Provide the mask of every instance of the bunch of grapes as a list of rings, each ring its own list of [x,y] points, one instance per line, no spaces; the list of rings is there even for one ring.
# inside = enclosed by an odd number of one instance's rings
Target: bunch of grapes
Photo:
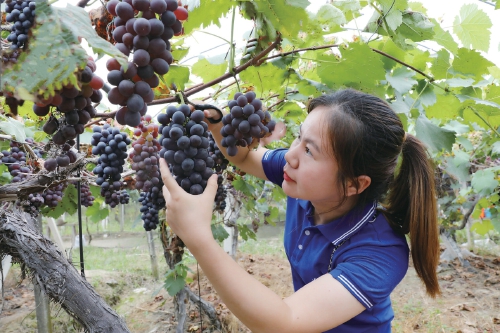
[[[62,147],[62,151],[58,152],[58,156],[56,157],[47,158],[44,163],[44,167],[48,172],[54,171],[58,167],[65,167],[72,163],[76,161],[78,157],[77,151],[71,147],[74,145],[74,140],[65,143]]]
[[[50,187],[42,192],[41,194],[44,200],[44,202],[47,206],[52,208],[56,207],[61,200],[62,200],[63,192],[67,186],[67,182],[64,182]]]
[[[159,222],[158,214],[160,210],[164,208],[165,202],[162,192],[154,193],[151,191],[147,192],[140,192],[140,198],[138,199],[141,204],[140,212],[142,213],[141,217],[143,221],[143,226],[147,232],[156,229]],[[160,185],[163,186],[163,183]]]
[[[42,99],[33,106],[33,110],[36,115],[40,117],[44,117],[48,115],[55,106],[56,108],[54,113],[53,109],[50,117],[43,127],[44,132],[52,136],[52,141],[57,145],[64,145],[67,141],[75,139],[77,135],[82,134],[84,130],[84,126],[96,115],[96,111],[91,102],[98,103],[102,100],[102,95],[100,91],[104,84],[103,80],[94,74],[96,69],[96,65],[92,57],[89,57],[85,68],[77,73],[78,79],[78,87],[70,84],[65,85],[62,89],[55,92],[55,94],[45,99]]]
[[[272,120],[269,111],[262,111],[262,104],[261,100],[257,98],[254,92],[251,91],[244,94],[240,92],[235,94],[233,100],[227,102],[231,112],[222,118],[223,126],[221,133],[223,137],[221,145],[226,148],[228,156],[235,156],[238,150],[237,146],[244,147],[249,146],[252,142],[254,138],[259,139],[264,137],[274,130],[276,123]]]
[[[127,190],[123,189],[119,194],[119,203],[122,204],[128,204],[130,200],[130,196]]]
[[[142,116],[142,121],[135,130],[134,133],[136,139],[132,144],[133,150],[129,156],[132,161],[131,166],[132,170],[136,171],[136,177],[135,188],[140,191],[148,192],[154,189],[156,192],[161,190],[160,183],[159,160],[158,152],[161,148],[160,144],[157,140],[159,128],[157,124],[152,123],[152,119],[150,115]]]
[[[28,175],[32,173],[31,169],[26,163],[26,156],[25,152],[21,150],[16,142],[10,142],[10,151],[6,150],[2,151],[2,160],[3,164],[7,165],[9,173],[13,177],[11,181],[13,182],[19,182],[27,178]]]
[[[178,108],[171,106],[168,107],[165,114],[159,114],[158,121],[162,124],[161,131],[162,135],[160,141],[163,148],[160,152],[160,157],[165,158],[169,165],[172,173],[180,186],[187,192],[191,194],[201,194],[207,185],[207,181],[213,173],[214,160],[209,157],[208,149],[209,145],[207,125],[204,121],[204,112],[197,110],[191,113],[188,105],[183,104]]]
[[[209,157],[213,159],[214,163],[214,170],[218,175],[218,187],[217,192],[215,198],[215,210],[222,212],[225,210],[226,206],[227,189],[223,184],[224,179],[223,174],[227,167],[229,162],[219,149],[216,142],[212,136],[209,132],[209,145],[208,149],[209,153]]]
[[[90,188],[90,186],[86,183],[81,183],[80,186],[80,200],[82,205],[86,207],[89,207],[93,205],[95,198],[92,194]],[[76,188],[76,182],[74,185],[75,185]]]
[[[105,202],[113,208],[120,202],[119,197],[120,191],[123,184],[121,180],[121,174],[123,171],[123,166],[127,157],[127,147],[131,142],[126,133],[122,132],[118,129],[106,124],[102,128],[97,126],[93,128],[94,133],[91,140],[91,144],[93,145],[92,152],[93,155],[100,155],[97,165],[92,172],[97,176],[96,184],[101,186],[101,196],[105,197]]]
[[[13,63],[13,64],[17,63],[17,61],[21,53],[22,52],[18,49],[14,49],[16,50],[12,50],[9,52],[2,52],[2,56],[1,61],[6,65],[9,63]]]
[[[113,38],[117,42],[115,46],[128,57],[132,52],[132,61],[129,62],[126,70],[120,65],[116,59],[110,59],[106,65],[109,72],[107,78],[109,83],[115,86],[108,94],[108,99],[112,104],[121,105],[116,115],[116,119],[119,124],[135,127],[140,123],[141,117],[147,113],[147,103],[153,101],[154,95],[152,88],[159,86],[158,75],[162,76],[168,72],[173,59],[171,52],[170,39],[175,35],[182,34],[182,25],[181,20],[187,19],[188,13],[183,7],[178,7],[177,0],[140,0],[126,1],[110,0],[107,5],[108,12],[115,17],[114,22]]]
[[[10,47],[12,49],[23,49],[27,42],[30,29],[34,24],[35,18],[35,14],[36,2],[28,0],[13,0],[6,4],[6,14],[7,12],[6,21],[13,24],[10,35],[7,37],[7,41],[12,43]]]

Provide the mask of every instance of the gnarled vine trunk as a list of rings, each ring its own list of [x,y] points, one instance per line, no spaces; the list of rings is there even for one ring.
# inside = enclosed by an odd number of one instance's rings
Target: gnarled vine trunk
[[[96,333],[119,333],[130,332],[124,321],[95,291],[92,287],[67,260],[51,241],[45,238],[35,227],[34,221],[29,215],[15,211],[2,211],[0,215],[0,257],[9,254],[16,260],[23,263],[29,270],[33,278],[48,296],[57,303],[79,322],[87,332]]]

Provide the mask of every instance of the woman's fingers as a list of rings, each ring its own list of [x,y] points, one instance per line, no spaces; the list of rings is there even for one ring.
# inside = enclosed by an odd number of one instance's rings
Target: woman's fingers
[[[178,184],[177,183],[171,174],[167,163],[162,157],[160,160],[160,171],[164,185],[166,186],[169,191],[173,191]]]

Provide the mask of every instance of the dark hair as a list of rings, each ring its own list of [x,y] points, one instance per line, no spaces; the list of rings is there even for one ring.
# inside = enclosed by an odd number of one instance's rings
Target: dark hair
[[[440,293],[436,270],[439,260],[439,240],[436,197],[434,179],[434,169],[423,145],[415,136],[405,133],[401,120],[386,102],[374,96],[351,89],[347,89],[312,99],[308,105],[308,113],[320,105],[331,109],[326,119],[332,151],[339,168],[338,179],[346,201],[347,182],[351,180],[358,189],[357,177],[363,175],[369,176],[371,180],[369,187],[359,194],[358,202],[363,203],[373,200],[379,201],[385,207],[382,211],[395,231],[404,234],[410,234],[411,253],[415,270],[426,286],[427,293],[433,297]],[[397,175],[395,175],[400,155],[402,157]]]

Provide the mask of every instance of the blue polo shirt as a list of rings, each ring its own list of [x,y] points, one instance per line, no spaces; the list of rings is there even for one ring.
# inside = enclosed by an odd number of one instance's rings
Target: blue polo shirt
[[[332,252],[335,246],[339,246],[333,256],[330,274],[346,288],[366,309],[354,318],[337,327],[327,331],[328,333],[377,332],[391,332],[391,322],[394,317],[390,299],[390,294],[407,273],[409,258],[409,250],[405,237],[394,232],[382,213],[377,213],[376,201],[363,207],[356,207],[347,214],[326,224],[315,226],[312,215],[313,207],[309,201],[287,197],[287,204],[284,237],[284,247],[291,266],[294,287],[296,291],[305,285],[328,272]],[[262,161],[264,172],[270,181],[281,186],[283,181],[283,169],[286,163],[284,156],[288,149],[277,149],[266,152]],[[336,315],[325,310],[325,315]]]

